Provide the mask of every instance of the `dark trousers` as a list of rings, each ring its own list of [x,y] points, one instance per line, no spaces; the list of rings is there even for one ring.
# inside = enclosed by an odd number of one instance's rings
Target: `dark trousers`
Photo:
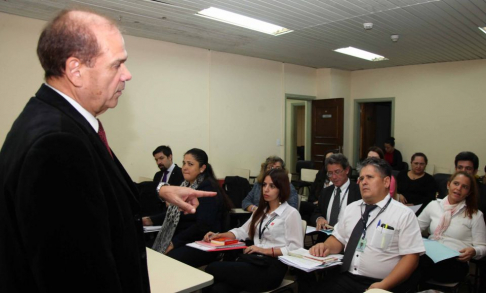
[[[421,281],[424,282],[430,279],[440,282],[446,283],[450,283],[463,281],[468,273],[469,269],[468,263],[459,261],[455,259],[449,259],[441,261],[442,262],[434,263],[428,256],[424,255],[420,257],[419,269],[422,273]]]
[[[278,287],[282,281],[288,268],[287,266],[275,258],[267,257],[270,259],[269,264],[266,268],[249,263],[237,261],[231,262],[224,261],[222,262],[214,262],[207,266],[206,272],[214,276],[214,285],[204,289],[203,292],[220,293],[240,292],[241,291],[259,292],[271,290]]]
[[[376,279],[363,276],[354,275],[348,272],[342,273],[336,273],[336,274],[327,276],[325,279],[319,282],[308,291],[310,293],[319,293],[323,292],[330,293],[349,293],[364,292],[374,283],[382,281],[381,279]],[[388,291],[395,292],[400,292],[398,293],[406,292],[410,289],[416,287],[416,282],[410,282],[414,279],[412,277],[411,280],[408,280],[401,284]]]
[[[207,265],[217,260],[220,253],[218,252],[208,252],[200,250],[191,247],[185,246],[175,248],[166,255],[177,260],[186,264],[193,267],[197,268],[204,265]]]

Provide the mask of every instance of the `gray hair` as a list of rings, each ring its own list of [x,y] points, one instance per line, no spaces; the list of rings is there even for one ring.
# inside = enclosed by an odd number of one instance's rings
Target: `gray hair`
[[[340,153],[336,153],[338,154],[333,154],[328,157],[325,161],[325,167],[327,171],[327,166],[330,164],[337,164],[341,165],[344,170],[348,168],[349,167],[349,163],[347,158],[342,154]]]

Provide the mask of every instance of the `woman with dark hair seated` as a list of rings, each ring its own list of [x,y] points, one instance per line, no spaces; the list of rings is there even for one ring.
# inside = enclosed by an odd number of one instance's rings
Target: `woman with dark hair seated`
[[[367,159],[368,158],[373,157],[381,159],[384,159],[384,154],[381,148],[380,148],[376,146],[373,146],[368,149]],[[391,198],[395,198],[396,190],[396,180],[394,176],[391,176],[390,191],[389,190]]]
[[[424,275],[423,282],[431,278],[439,282],[444,282],[449,283],[462,281],[468,273],[469,269],[468,263],[472,258],[479,259],[486,255],[486,227],[483,218],[482,212],[478,210],[476,181],[472,176],[465,172],[459,171],[452,175],[447,183],[448,193],[447,197],[430,202],[418,218],[419,224],[422,231],[426,231],[430,234],[429,239],[437,241],[454,250],[457,250],[460,254],[458,258],[447,259],[434,264],[431,259],[426,256],[421,257],[421,269]]]
[[[234,292],[247,291],[258,292],[270,290],[279,286],[283,279],[288,267],[277,259],[279,255],[287,255],[289,251],[303,247],[303,235],[301,218],[298,211],[292,207],[286,202],[290,194],[290,186],[288,175],[282,170],[271,170],[265,173],[260,196],[260,201],[257,209],[243,226],[231,230],[225,233],[208,232],[203,239],[208,242],[212,239],[218,237],[226,237],[232,239],[250,239],[254,241],[254,245],[250,246],[244,250],[243,254],[235,261],[214,262],[207,266],[206,272],[214,276],[214,284],[203,291],[208,292]]]
[[[385,152],[384,159],[389,163],[393,170],[397,170],[401,171],[403,168],[403,161],[401,153],[399,150],[395,149],[395,138],[393,137],[389,137],[385,142],[384,144],[385,148]]]
[[[242,201],[242,209],[247,210],[245,211],[253,212],[257,209],[260,199],[262,183],[264,178],[264,174],[268,171],[274,169],[283,169],[288,175],[288,171],[286,170],[284,161],[280,157],[276,156],[269,156],[265,162],[261,164],[261,169],[256,182],[253,186],[252,190],[248,194]],[[297,209],[298,207],[298,194],[296,190],[293,185],[290,185],[290,196],[288,200],[289,205]]]
[[[399,173],[397,177],[397,182],[398,190],[397,190],[399,201],[406,205],[414,205],[423,204],[423,209],[430,201],[434,200],[437,189],[435,180],[432,176],[425,172],[428,160],[425,154],[421,153],[415,153],[411,158],[411,170],[409,171],[404,170]]]
[[[207,197],[199,199],[199,204],[195,214],[185,214],[179,211],[178,207],[173,205],[169,206],[162,226],[153,245],[153,249],[194,267],[205,265],[215,260],[219,253],[210,253],[202,251],[186,246],[186,244],[202,239],[208,231],[218,231],[228,227],[223,227],[226,218],[231,207],[229,199],[217,182],[211,166],[208,161],[208,156],[203,150],[195,148],[185,152],[182,167],[184,182],[180,185],[197,190],[218,192],[215,197]]]

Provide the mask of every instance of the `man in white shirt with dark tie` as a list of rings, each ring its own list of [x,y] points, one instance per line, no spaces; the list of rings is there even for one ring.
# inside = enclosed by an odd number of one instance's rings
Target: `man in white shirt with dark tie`
[[[391,172],[391,168],[384,160],[375,158],[368,158],[360,165],[360,187],[362,199],[352,203],[346,207],[343,217],[336,226],[332,235],[324,243],[320,243],[312,247],[309,251],[312,255],[321,256],[344,252],[343,264],[340,268],[340,273],[327,278],[316,285],[310,292],[363,292],[368,289],[375,288],[387,290],[394,292],[405,292],[415,285],[411,281],[406,282],[418,265],[419,257],[425,250],[417,219],[412,211],[408,207],[390,198],[389,191]]]

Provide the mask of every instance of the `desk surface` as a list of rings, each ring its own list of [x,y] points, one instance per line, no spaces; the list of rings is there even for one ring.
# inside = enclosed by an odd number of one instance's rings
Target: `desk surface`
[[[192,292],[210,285],[213,284],[213,276],[204,272],[159,253],[151,249],[147,248],[147,257],[148,269],[150,280],[151,293],[168,292]]]

